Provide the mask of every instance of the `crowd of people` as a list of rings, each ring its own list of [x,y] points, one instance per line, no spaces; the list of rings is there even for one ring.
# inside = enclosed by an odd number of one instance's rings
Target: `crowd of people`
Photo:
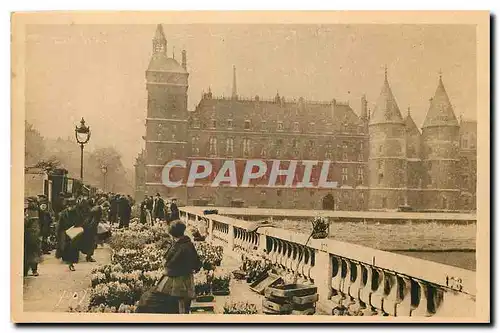
[[[140,222],[144,224],[153,224],[158,221],[165,221],[170,222],[179,219],[179,212],[177,204],[177,200],[173,198],[166,202],[158,192],[155,197],[146,195],[140,205]]]
[[[135,203],[131,196],[112,193],[98,193],[93,196],[82,194],[75,196],[60,193],[51,204],[45,195],[25,198],[24,215],[24,277],[31,271],[33,276],[38,276],[38,265],[42,254],[51,254],[48,240],[52,233],[56,241],[55,256],[67,264],[71,271],[75,271],[75,265],[79,260],[80,253],[84,254],[87,262],[96,262],[93,256],[98,244],[102,244],[106,238],[110,236],[112,227],[118,224],[117,228],[126,228],[130,223],[132,208]]]
[[[53,232],[57,240],[55,255],[68,265],[70,271],[74,271],[82,252],[87,262],[94,262],[94,250],[109,237],[114,226],[118,224],[117,228],[127,228],[130,222],[132,209],[135,203],[132,197],[113,193],[103,193],[90,197],[83,194],[76,197],[61,194],[51,204],[44,195],[26,198],[24,208],[25,216],[24,277],[31,271],[33,276],[38,276],[38,265],[42,254],[51,254],[46,241]],[[139,206],[140,212],[140,222],[153,224],[166,221],[165,225],[174,241],[164,255],[165,272],[158,284],[141,298],[137,312],[160,313],[189,313],[191,300],[195,298],[194,281],[194,273],[201,269],[200,258],[190,238],[185,235],[186,225],[179,220],[179,212],[176,199],[164,200],[159,193],[154,197],[146,196]]]

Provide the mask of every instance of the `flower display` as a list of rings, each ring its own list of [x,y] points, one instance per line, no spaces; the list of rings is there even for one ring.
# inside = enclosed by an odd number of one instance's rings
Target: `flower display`
[[[199,256],[202,263],[202,267],[206,270],[213,270],[215,267],[220,266],[223,258],[223,246],[214,246],[210,244],[203,242],[194,243]]]

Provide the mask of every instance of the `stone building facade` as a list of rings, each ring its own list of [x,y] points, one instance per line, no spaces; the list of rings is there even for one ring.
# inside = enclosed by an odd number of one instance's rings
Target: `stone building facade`
[[[145,150],[136,162],[136,179],[137,195],[161,193],[165,197],[175,197],[183,204],[307,209],[380,210],[408,207],[417,210],[475,210],[476,148],[476,122],[459,122],[456,118],[441,78],[421,129],[413,121],[410,111],[403,117],[391,90],[386,72],[380,95],[373,111],[368,110],[366,97],[360,97],[359,115],[346,103],[335,100],[319,102],[285,98],[277,93],[274,98],[264,99],[258,96],[246,99],[239,96],[236,87],[236,69],[233,67],[233,91],[231,97],[215,97],[209,88],[193,111],[187,111],[188,70],[186,52],[182,51],[181,63],[166,54],[167,41],[160,24],[153,39],[153,53],[146,75],[148,98],[146,123]],[[260,183],[250,187],[210,186],[215,174],[191,187],[168,188],[161,183],[163,165],[174,159],[200,159],[212,161],[216,169],[226,160],[235,160],[238,165],[250,159],[307,160],[330,161],[330,178],[338,182],[338,187],[333,189],[268,187],[266,174]],[[181,177],[186,173],[181,169],[172,169],[172,178]]]

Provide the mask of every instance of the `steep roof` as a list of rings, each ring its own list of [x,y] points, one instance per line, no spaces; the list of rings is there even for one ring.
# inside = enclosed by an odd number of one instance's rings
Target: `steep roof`
[[[441,76],[440,75],[438,86],[435,93],[433,98],[431,101],[430,106],[423,125],[423,128],[429,127],[440,126],[459,126],[459,125],[448,96],[444,87]]]
[[[411,115],[409,111],[408,114],[405,118],[404,121],[407,133],[412,134],[420,134],[420,132]]]
[[[166,54],[158,53],[153,55],[151,59],[148,67],[148,71],[162,71],[180,73],[188,73],[174,58],[169,58]]]
[[[386,71],[384,81],[382,89],[380,94],[377,100],[376,105],[372,114],[370,118],[370,125],[376,124],[393,123],[398,123],[403,124],[403,119],[400,111],[396,101],[389,84],[387,77],[387,73]]]
[[[158,24],[157,27],[154,38],[155,39],[166,41],[166,38],[164,33],[163,28],[161,24]]]

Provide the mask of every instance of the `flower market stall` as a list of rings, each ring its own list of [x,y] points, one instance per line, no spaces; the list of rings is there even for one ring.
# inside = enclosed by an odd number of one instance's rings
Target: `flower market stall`
[[[133,222],[128,229],[115,230],[109,242],[111,250],[111,264],[102,265],[92,271],[90,283],[91,287],[90,298],[88,308],[70,308],[70,311],[85,312],[111,312],[130,313],[135,312],[138,302],[143,294],[152,288],[162,276],[164,267],[163,258],[168,248],[172,243],[172,237],[168,234],[166,225],[159,224],[154,226],[149,226]],[[195,246],[202,262],[202,268],[195,276],[195,289],[198,297],[197,301],[202,301],[208,296],[209,300],[213,300],[215,295],[229,295],[229,289],[231,274],[220,267],[223,257],[223,248],[219,246],[213,246],[204,242],[195,242]]]

